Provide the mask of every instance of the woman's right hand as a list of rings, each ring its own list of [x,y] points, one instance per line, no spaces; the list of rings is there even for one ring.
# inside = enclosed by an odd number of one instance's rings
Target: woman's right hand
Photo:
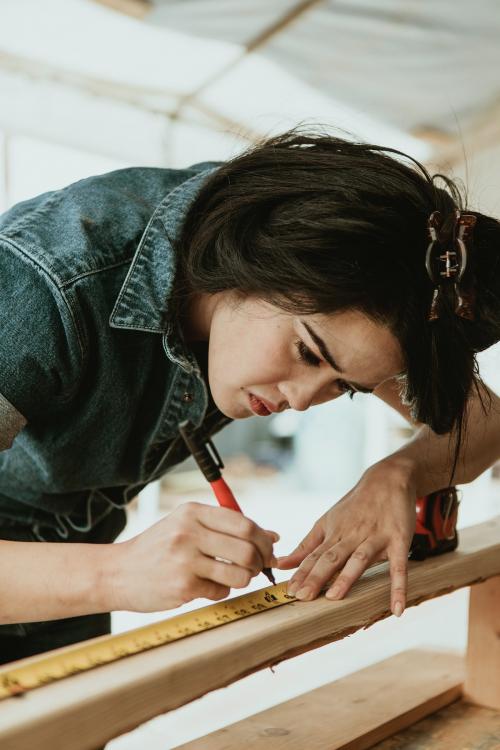
[[[278,534],[263,529],[241,513],[228,509],[188,501],[148,529],[130,540],[114,545],[113,581],[106,582],[111,586],[112,609],[148,612],[170,609],[200,597],[216,600],[224,599],[232,588],[244,588],[264,567],[277,565],[273,553],[273,543],[280,539]]]

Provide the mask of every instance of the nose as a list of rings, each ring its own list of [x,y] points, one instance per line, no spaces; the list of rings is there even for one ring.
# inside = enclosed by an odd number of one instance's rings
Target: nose
[[[311,406],[312,400],[310,399],[299,396],[289,400],[290,408],[296,411],[301,412],[307,410]]]
[[[307,378],[291,379],[278,385],[280,391],[288,403],[291,409],[298,411],[305,411],[311,406],[319,404],[333,399],[340,395],[336,390],[333,384],[334,380],[329,372],[325,369],[322,373],[318,373],[316,377],[312,378],[309,375]]]
[[[309,387],[307,387],[303,384],[286,383],[279,386],[279,389],[286,400],[290,408],[296,411],[305,411],[312,405],[314,397],[316,393],[316,389]]]

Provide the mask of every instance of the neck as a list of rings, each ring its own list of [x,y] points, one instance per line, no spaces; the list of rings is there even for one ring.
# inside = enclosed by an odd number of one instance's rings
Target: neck
[[[209,337],[212,317],[215,306],[217,302],[218,294],[193,294],[187,302],[184,308],[182,316],[182,328],[186,341],[208,341]]]

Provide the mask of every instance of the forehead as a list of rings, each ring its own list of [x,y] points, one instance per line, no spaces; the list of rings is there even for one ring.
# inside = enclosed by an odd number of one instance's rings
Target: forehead
[[[300,317],[299,324],[304,328],[305,322],[320,336],[342,372],[342,376],[347,380],[351,378],[359,382],[374,385],[398,374],[404,369],[404,360],[399,343],[388,327],[374,321],[357,311],[346,311],[329,315],[319,314]]]

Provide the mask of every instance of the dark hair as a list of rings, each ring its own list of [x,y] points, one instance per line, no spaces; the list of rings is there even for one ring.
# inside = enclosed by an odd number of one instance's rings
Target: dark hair
[[[457,430],[459,447],[466,414],[466,401],[472,387],[480,386],[475,354],[500,339],[500,222],[475,212],[474,252],[477,298],[476,321],[463,320],[455,315],[452,300],[444,293],[439,320],[427,322],[433,288],[425,268],[428,216],[437,209],[446,217],[464,204],[459,187],[446,176],[431,176],[423,166],[398,150],[347,140],[327,134],[294,130],[259,144],[222,165],[210,176],[188,213],[179,244],[178,289],[209,293],[232,289],[263,298],[287,311],[304,314],[355,309],[388,326],[400,342],[406,364],[403,397],[411,405],[414,418],[429,425],[437,434]]]

